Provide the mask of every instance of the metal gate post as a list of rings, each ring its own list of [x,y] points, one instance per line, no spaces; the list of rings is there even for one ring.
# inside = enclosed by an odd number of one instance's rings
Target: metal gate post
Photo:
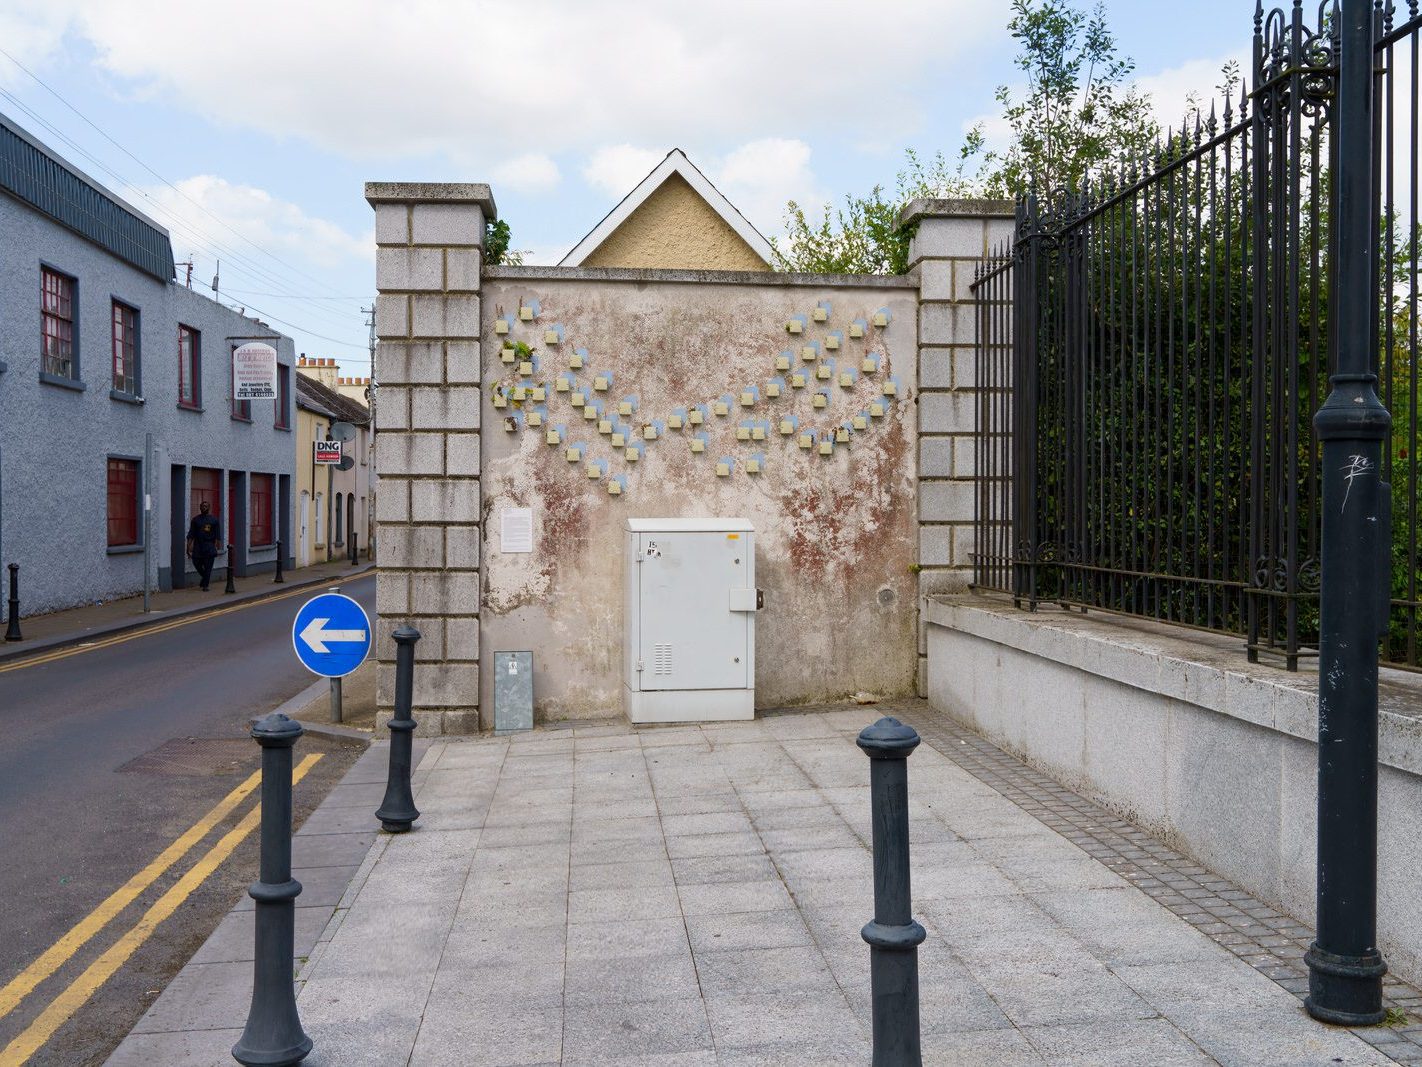
[[[1342,0],[1340,65],[1334,127],[1338,158],[1333,210],[1337,254],[1336,367],[1329,395],[1313,421],[1322,446],[1323,492],[1321,575],[1318,757],[1317,936],[1304,957],[1310,972],[1306,1008],[1315,1018],[1340,1025],[1373,1025],[1383,1020],[1382,980],[1387,968],[1376,946],[1379,639],[1387,627],[1391,544],[1391,488],[1380,480],[1382,448],[1392,420],[1377,396],[1371,344],[1379,301],[1373,271],[1378,223],[1373,191],[1373,10],[1370,0]]]

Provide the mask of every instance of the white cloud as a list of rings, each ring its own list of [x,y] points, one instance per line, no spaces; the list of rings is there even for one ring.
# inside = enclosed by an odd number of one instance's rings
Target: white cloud
[[[719,161],[710,161],[710,177],[725,195],[763,234],[770,236],[780,232],[787,201],[794,200],[811,213],[817,212],[821,206],[832,198],[820,185],[810,167],[811,147],[799,139],[764,138],[741,145]]]
[[[1179,129],[1181,122],[1191,110],[1191,97],[1207,117],[1212,103],[1223,112],[1223,101],[1217,87],[1224,81],[1222,71],[1226,63],[1233,61],[1239,64],[1241,71],[1249,71],[1249,56],[1242,52],[1215,58],[1201,58],[1137,79],[1138,88],[1151,97],[1155,119],[1164,130]],[[1238,86],[1234,91],[1234,109],[1238,110]]]
[[[544,193],[550,191],[560,183],[561,175],[556,163],[544,153],[529,153],[514,157],[496,165],[491,172],[493,181],[500,187],[507,187],[519,192],[530,193]]]
[[[0,46],[31,70],[45,63],[58,49],[64,32],[70,20],[70,13],[48,0],[8,0],[0,9]],[[0,55],[0,88],[26,84],[30,79],[14,62]]]
[[[603,192],[620,197],[631,191],[649,172],[661,162],[669,150],[660,150],[635,146],[629,143],[599,147],[589,158],[582,171],[583,176],[589,184]]]
[[[262,256],[252,247],[253,243],[282,261],[323,270],[373,260],[374,232],[354,235],[331,222],[308,214],[299,206],[275,197],[261,188],[231,183],[214,175],[198,175],[174,183],[174,187],[162,185],[129,191],[130,199],[170,228],[175,253],[185,256],[192,251],[226,260],[236,268],[235,258],[213,248],[214,240],[263,271],[285,274],[290,272]]]
[[[857,127],[874,136],[921,115],[920,84],[1000,31],[1006,0],[902,0],[879,12],[857,0],[728,0],[715,4],[636,0],[485,0],[479,2],[352,0],[249,0],[235,17],[231,8],[212,4],[155,4],[148,0],[50,0],[33,49],[43,54],[63,31],[85,39],[121,90],[188,109],[209,120],[280,137],[295,137],[354,159],[381,160],[437,153],[469,167],[490,167],[511,151],[583,152],[599,144],[676,144],[690,132],[707,143],[732,144],[777,131],[808,137],[823,128]]]

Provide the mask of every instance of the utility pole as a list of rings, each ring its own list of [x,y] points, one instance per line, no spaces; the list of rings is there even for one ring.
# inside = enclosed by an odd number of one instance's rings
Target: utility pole
[[[375,307],[373,303],[369,308],[362,308],[361,312],[367,316],[369,361],[369,385],[367,395],[368,404],[372,414],[372,426],[373,421],[376,387],[376,377],[375,362],[376,348]]]
[[[1374,34],[1372,0],[1340,0],[1340,58],[1333,128],[1338,160],[1333,209],[1337,261],[1335,331],[1336,368],[1327,399],[1313,420],[1323,448],[1319,685],[1316,938],[1304,957],[1310,972],[1306,1009],[1317,1019],[1339,1025],[1369,1025],[1383,1021],[1382,980],[1387,968],[1377,948],[1378,643],[1388,620],[1391,526],[1391,488],[1380,479],[1382,450],[1392,418],[1377,396],[1372,341],[1379,302],[1374,277],[1378,220],[1373,194]]]

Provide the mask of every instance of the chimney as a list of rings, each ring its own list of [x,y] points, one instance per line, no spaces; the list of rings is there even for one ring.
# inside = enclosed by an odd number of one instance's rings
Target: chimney
[[[336,388],[339,368],[334,359],[327,357],[307,357],[303,353],[298,365],[298,371],[330,388]]]

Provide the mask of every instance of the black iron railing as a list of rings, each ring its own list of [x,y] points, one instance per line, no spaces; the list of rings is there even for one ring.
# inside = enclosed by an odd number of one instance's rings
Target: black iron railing
[[[1033,607],[1043,602],[1112,611],[1244,636],[1251,659],[1273,652],[1291,669],[1317,649],[1321,470],[1312,417],[1326,396],[1332,356],[1331,126],[1337,52],[1330,4],[1312,26],[1296,3],[1288,12],[1256,13],[1251,88],[1229,85],[1222,106],[1193,116],[1144,160],[1106,175],[1084,190],[1021,201],[1014,242],[982,265],[977,278],[977,463],[975,583]],[[1418,269],[1418,52],[1422,21],[1413,0],[1405,23],[1379,17],[1377,90],[1380,116],[1373,138],[1379,161],[1378,354],[1383,402],[1394,414],[1390,467],[1395,516],[1392,626],[1382,650],[1390,662],[1418,667]]]

